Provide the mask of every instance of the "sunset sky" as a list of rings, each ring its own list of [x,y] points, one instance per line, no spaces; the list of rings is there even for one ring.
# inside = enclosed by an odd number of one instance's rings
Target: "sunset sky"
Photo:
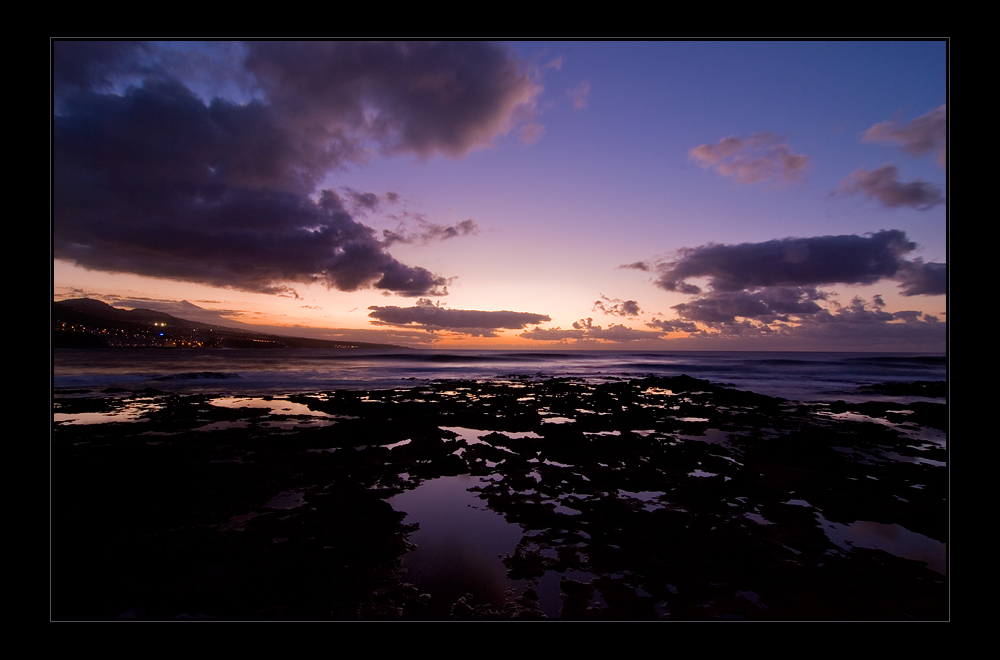
[[[52,274],[55,300],[91,296],[120,307],[148,307],[190,319],[291,335],[433,347],[944,351],[946,334],[947,190],[947,42],[427,42],[405,43],[301,42],[56,42],[52,46]]]

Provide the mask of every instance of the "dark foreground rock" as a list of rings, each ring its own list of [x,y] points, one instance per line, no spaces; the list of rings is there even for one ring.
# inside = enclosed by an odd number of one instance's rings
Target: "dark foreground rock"
[[[147,392],[115,397],[70,393],[57,398],[52,439],[52,617],[57,620],[142,619],[305,620],[410,619],[701,619],[940,620],[949,617],[943,552],[948,526],[946,453],[943,443],[943,404],[808,404],[740,392],[686,377],[591,383],[570,379],[506,382],[442,382],[383,392],[343,391],[268,398],[271,407],[223,407],[217,397]],[[520,526],[524,537],[501,560],[509,578],[528,585],[499,602],[484,602],[469,594],[442,604],[410,582],[402,562],[415,529],[386,500],[432,479],[461,474],[491,476],[474,489],[482,505]],[[545,575],[558,575],[559,612],[542,612],[537,591]],[[79,424],[85,414],[113,415],[103,424]],[[475,441],[450,429],[475,430]]]

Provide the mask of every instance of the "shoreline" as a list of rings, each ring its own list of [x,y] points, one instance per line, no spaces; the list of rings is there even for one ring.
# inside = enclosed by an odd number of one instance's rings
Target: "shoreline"
[[[948,615],[945,549],[948,521],[945,403],[797,402],[731,389],[686,376],[586,381],[582,378],[522,379],[502,383],[463,380],[423,382],[387,390],[345,390],[278,396],[152,392],[58,396],[52,438],[52,617],[57,620],[213,618],[225,620],[588,619],[944,620]],[[403,496],[462,475],[480,480],[468,494],[482,519],[515,531],[520,540],[493,559],[513,585],[501,602],[486,602],[469,576],[471,599],[437,582],[411,583],[414,538],[431,528],[392,506]],[[80,416],[116,413],[128,421],[80,423]]]
[[[469,351],[345,352],[302,349],[283,351],[245,349],[194,352],[154,351],[139,353],[124,351],[59,351],[54,355],[53,390],[76,389],[102,390],[111,387],[132,390],[150,388],[180,392],[214,393],[217,389],[254,395],[346,389],[355,390],[402,388],[444,379],[500,380],[505,379],[575,377],[607,380],[673,376],[684,373],[722,385],[780,397],[804,400],[889,400],[885,394],[859,392],[857,388],[886,382],[943,381],[947,376],[946,357],[872,353],[709,353],[620,351],[528,352]]]

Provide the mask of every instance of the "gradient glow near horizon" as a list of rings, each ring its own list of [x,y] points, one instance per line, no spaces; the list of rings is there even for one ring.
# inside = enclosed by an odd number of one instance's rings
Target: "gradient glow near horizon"
[[[435,347],[943,351],[946,347],[947,178],[947,42],[816,42],[354,43],[350,42],[168,43],[54,41],[53,46],[53,279],[55,299],[93,297],[121,307],[149,307],[190,319],[293,335]]]

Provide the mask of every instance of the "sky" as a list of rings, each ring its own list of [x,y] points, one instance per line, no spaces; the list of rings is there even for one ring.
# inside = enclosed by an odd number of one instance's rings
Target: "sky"
[[[894,351],[946,351],[948,226],[947,41],[377,42],[118,42],[54,40],[52,44],[52,279],[54,299],[91,297],[119,307],[158,309],[183,318],[288,335],[433,348]]]

